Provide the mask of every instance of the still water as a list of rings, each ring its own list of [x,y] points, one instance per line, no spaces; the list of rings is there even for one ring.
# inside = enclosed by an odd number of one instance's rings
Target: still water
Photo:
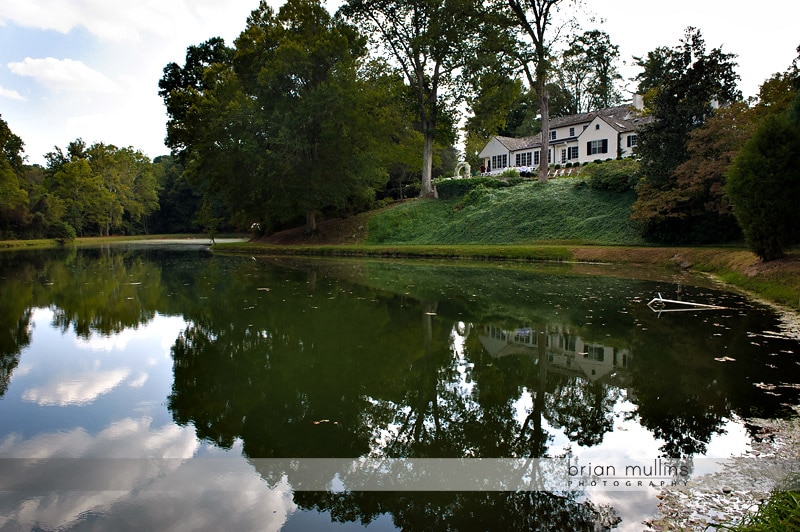
[[[781,334],[779,319],[771,310],[696,277],[665,272],[618,271],[608,266],[539,266],[282,259],[214,256],[202,246],[130,246],[0,254],[0,530],[396,530],[593,530],[597,525],[624,530],[642,530],[641,521],[656,514],[658,486],[665,476],[637,469],[644,486],[593,489],[575,482],[567,489],[505,491],[453,482],[450,488],[413,486],[421,465],[450,470],[460,458],[494,467],[498,459],[565,459],[573,472],[583,466],[619,482],[627,465],[681,464],[690,477],[712,467],[710,460],[744,453],[752,437],[743,418],[787,416],[800,394],[800,342]],[[336,459],[407,460],[417,471],[396,476],[390,490],[372,485],[357,491]],[[717,305],[721,309],[655,313],[646,303],[660,292],[666,298]]]

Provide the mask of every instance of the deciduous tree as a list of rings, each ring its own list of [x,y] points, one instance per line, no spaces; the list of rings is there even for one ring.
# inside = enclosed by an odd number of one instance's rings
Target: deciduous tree
[[[676,217],[671,217],[669,225],[663,225],[659,206],[670,202],[677,185],[676,169],[691,157],[688,148],[690,132],[702,126],[718,107],[728,105],[742,98],[736,84],[738,77],[734,70],[734,56],[716,48],[708,52],[700,31],[694,28],[688,28],[680,44],[667,53],[662,49],[652,55],[652,71],[664,73],[659,85],[655,79],[648,79],[646,84],[655,86],[649,110],[655,120],[641,128],[637,150],[642,162],[643,182],[639,185],[637,202],[634,207],[634,217],[641,222],[645,237],[663,240],[678,238],[687,228],[675,223]],[[663,64],[659,58],[666,54]]]
[[[657,192],[647,183],[639,185],[639,198],[633,218],[664,228],[671,228],[680,233],[675,237],[695,243],[721,242],[742,237],[725,191],[725,173],[744,142],[751,136],[754,130],[753,111],[743,102],[737,102],[727,107],[720,108],[700,127],[690,132],[687,143],[688,159],[679,165],[674,172],[675,183],[672,188]]]
[[[388,0],[350,0],[341,7],[341,13],[368,31],[382,51],[393,60],[404,76],[412,94],[423,140],[421,197],[432,197],[435,193],[431,180],[435,140],[443,122],[448,123],[448,114],[460,98],[458,93],[463,83],[460,76],[468,61],[475,56],[482,30],[476,4],[471,0],[414,0],[399,2]]]
[[[611,43],[609,35],[601,30],[589,30],[573,38],[569,46],[563,53],[557,75],[561,85],[568,89],[571,94],[573,102],[573,114],[611,107],[621,102],[621,95],[616,85],[622,78],[615,64],[619,57],[619,47]]]
[[[535,89],[538,95],[541,120],[542,141],[541,145],[542,161],[546,160],[549,147],[549,134],[550,106],[548,84],[552,66],[551,58],[553,45],[562,35],[563,26],[553,25],[558,23],[556,16],[561,8],[568,3],[577,4],[576,0],[508,0],[496,4],[496,9],[509,12],[512,23],[521,33],[521,38],[512,52],[519,63],[531,87]],[[541,164],[538,173],[538,181],[547,182],[547,164]]]
[[[20,179],[23,173],[23,141],[11,131],[8,125],[0,115],[0,236],[4,233],[8,236],[13,236],[13,229],[25,224],[28,214],[28,195],[25,189],[21,186]]]
[[[196,75],[188,53],[185,67],[166,66],[161,93],[169,109],[174,106],[171,147],[180,155],[191,183],[203,197],[204,204],[224,202],[237,225],[289,223],[304,215],[308,234],[315,231],[317,212],[328,209],[344,209],[345,205],[373,200],[375,189],[387,181],[381,152],[396,126],[394,108],[380,79],[370,77],[366,64],[366,41],[354,27],[330,15],[318,0],[289,0],[277,13],[264,1],[248,18],[247,25],[231,48],[212,55],[202,65],[202,76]],[[174,81],[185,78],[192,82],[186,87]]]

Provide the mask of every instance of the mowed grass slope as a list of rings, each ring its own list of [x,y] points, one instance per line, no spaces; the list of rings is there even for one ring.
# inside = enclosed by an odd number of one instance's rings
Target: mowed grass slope
[[[636,224],[630,220],[631,206],[635,199],[634,194],[592,190],[579,179],[554,179],[546,183],[526,182],[513,187],[494,189],[478,187],[462,198],[449,200],[415,200],[375,214],[370,218],[367,244],[399,245],[498,244],[509,245],[548,242],[639,245],[643,243]]]

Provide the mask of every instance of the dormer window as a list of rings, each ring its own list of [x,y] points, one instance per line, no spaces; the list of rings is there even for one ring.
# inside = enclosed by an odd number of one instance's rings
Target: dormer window
[[[555,130],[551,130],[550,133],[550,140],[556,140],[557,136],[557,131]]]

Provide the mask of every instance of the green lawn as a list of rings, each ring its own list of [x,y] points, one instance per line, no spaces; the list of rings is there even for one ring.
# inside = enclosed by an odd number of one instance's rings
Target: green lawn
[[[445,244],[526,244],[547,242],[640,245],[644,243],[635,224],[630,220],[630,209],[635,199],[634,194],[599,191],[591,189],[578,178],[551,179],[548,183],[526,182],[513,187],[494,189],[479,187],[460,199],[446,200],[416,200],[376,214],[370,218],[368,244],[418,245]]]

